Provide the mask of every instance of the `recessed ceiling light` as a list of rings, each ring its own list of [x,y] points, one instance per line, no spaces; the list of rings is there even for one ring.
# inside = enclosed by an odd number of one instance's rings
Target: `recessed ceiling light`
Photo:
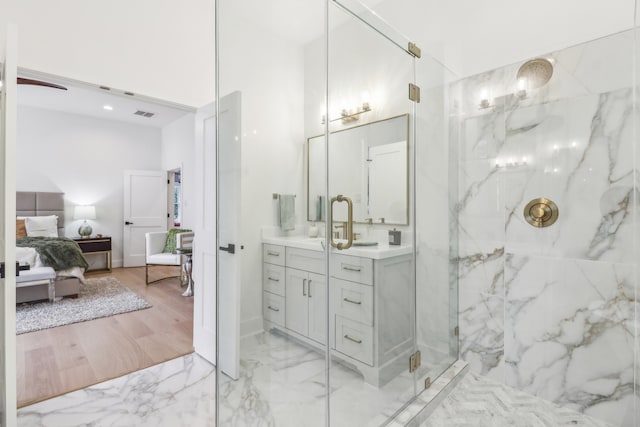
[[[113,110],[113,107],[109,105],[104,105],[103,108],[104,109],[108,111],[109,111]]]

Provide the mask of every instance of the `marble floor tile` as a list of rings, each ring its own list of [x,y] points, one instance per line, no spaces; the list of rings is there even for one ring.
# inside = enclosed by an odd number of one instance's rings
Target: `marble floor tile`
[[[213,426],[215,421],[215,368],[199,356],[192,354],[121,377],[29,406],[22,408],[18,411],[18,426],[23,427],[136,426],[161,427],[165,426],[178,427],[182,426],[197,427]]]

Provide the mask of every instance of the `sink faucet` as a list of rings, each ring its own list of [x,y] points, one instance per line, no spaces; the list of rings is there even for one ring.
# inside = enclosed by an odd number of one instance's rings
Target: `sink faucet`
[[[347,235],[348,224],[347,222],[343,222],[339,225],[335,225],[334,228],[339,229],[341,228],[342,230],[343,238],[348,238],[346,237]],[[335,238],[340,238],[340,234],[339,231],[336,231],[335,234]]]

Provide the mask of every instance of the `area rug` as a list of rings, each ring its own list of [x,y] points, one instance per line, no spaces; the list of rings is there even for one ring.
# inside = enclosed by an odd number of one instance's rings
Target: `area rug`
[[[16,307],[16,329],[18,335],[25,333],[114,315],[148,308],[152,307],[145,299],[136,294],[113,277],[87,279],[85,284],[80,284],[80,292],[77,299],[67,297],[59,301],[52,303],[48,302],[26,303],[21,304]]]

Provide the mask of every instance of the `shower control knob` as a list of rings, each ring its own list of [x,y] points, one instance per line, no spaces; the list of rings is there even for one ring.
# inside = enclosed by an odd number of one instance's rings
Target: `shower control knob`
[[[553,224],[557,220],[559,212],[556,204],[551,200],[544,198],[537,198],[529,202],[524,209],[524,216],[526,221],[531,225],[535,227],[547,227]]]

